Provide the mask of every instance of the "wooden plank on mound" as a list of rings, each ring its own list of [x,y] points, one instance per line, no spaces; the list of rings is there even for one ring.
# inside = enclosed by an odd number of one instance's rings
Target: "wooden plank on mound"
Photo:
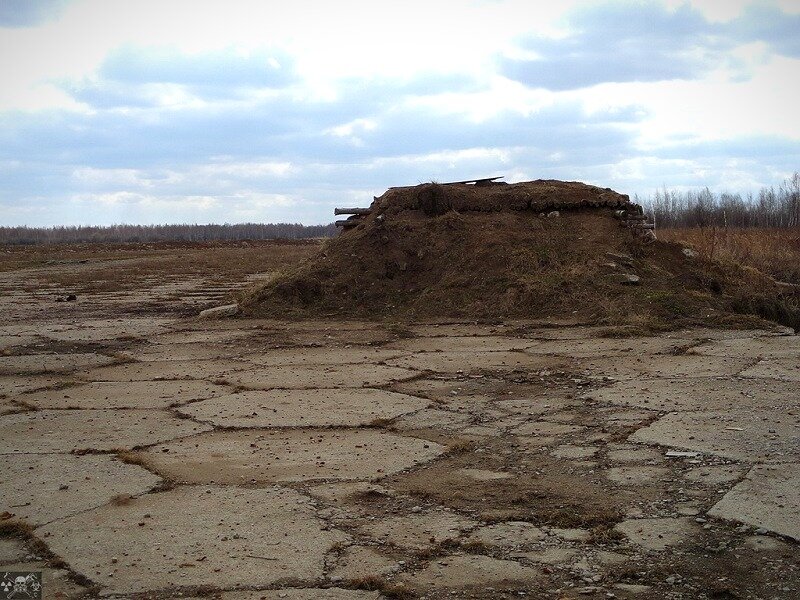
[[[485,178],[468,180],[449,182],[441,183],[438,185],[445,185],[468,184],[489,183],[505,177],[503,176],[497,176],[495,177]],[[387,189],[398,189],[403,188],[416,187],[416,185],[411,185],[407,186],[394,186]],[[437,183],[435,182],[429,182],[432,183]]]
[[[449,182],[443,183],[440,185],[472,184],[492,182],[496,180],[504,178],[504,176],[497,176],[495,177],[478,179]]]

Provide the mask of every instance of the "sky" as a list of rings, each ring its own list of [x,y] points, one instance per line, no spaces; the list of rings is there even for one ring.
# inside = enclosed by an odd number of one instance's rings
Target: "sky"
[[[525,1],[521,0],[288,1],[258,0],[0,0],[0,225],[42,226],[135,223],[331,222],[334,206],[364,206],[391,186],[504,175],[507,182],[544,178],[586,182],[644,198],[660,187],[749,193],[782,182],[800,168],[800,0]]]

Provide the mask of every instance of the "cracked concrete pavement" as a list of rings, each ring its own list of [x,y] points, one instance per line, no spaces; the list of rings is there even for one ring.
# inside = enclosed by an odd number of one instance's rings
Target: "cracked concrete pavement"
[[[445,598],[796,598],[800,593],[800,387],[800,338],[783,331],[685,331],[639,338],[602,338],[596,328],[538,323],[417,325],[400,329],[374,323],[140,318],[119,302],[97,300],[84,318],[78,305],[48,312],[35,297],[28,308],[15,306],[16,322],[0,325],[0,526],[0,563],[4,570],[28,568],[46,571],[44,597],[368,599],[406,597]]]

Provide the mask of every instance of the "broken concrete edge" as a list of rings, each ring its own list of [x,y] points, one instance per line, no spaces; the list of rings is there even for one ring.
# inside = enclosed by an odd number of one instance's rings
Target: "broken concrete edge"
[[[210,319],[229,317],[236,315],[239,311],[239,307],[238,303],[215,307],[203,310],[198,314],[199,318]]]

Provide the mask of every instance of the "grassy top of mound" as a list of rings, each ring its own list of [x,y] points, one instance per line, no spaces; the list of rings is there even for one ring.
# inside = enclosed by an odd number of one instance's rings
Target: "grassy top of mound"
[[[652,330],[696,324],[752,324],[752,320],[734,315],[753,314],[798,327],[800,294],[756,270],[687,256],[679,244],[661,242],[647,243],[613,218],[613,208],[629,206],[627,197],[599,188],[572,183],[534,182],[527,184],[487,186],[422,186],[393,189],[374,201],[371,214],[358,225],[327,242],[319,253],[265,285],[247,291],[241,299],[245,315],[293,317],[326,316],[381,319],[561,319],[613,325],[631,325]],[[559,210],[559,216],[546,216],[548,210]]]

